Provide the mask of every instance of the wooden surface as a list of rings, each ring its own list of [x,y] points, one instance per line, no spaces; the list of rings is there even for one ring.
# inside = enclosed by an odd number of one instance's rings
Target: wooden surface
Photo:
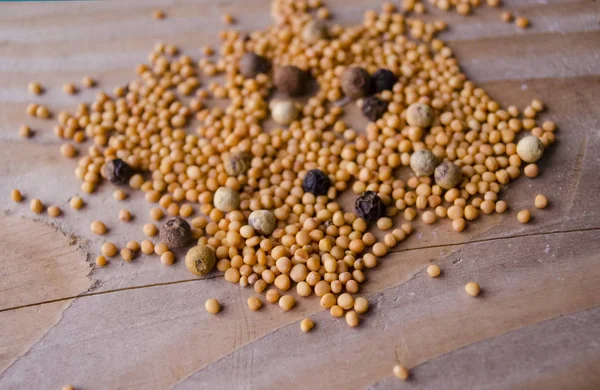
[[[50,122],[25,118],[25,107],[31,100],[45,103],[54,111],[72,108],[77,101],[92,99],[98,88],[70,98],[62,93],[62,84],[91,74],[106,91],[133,78],[133,66],[142,62],[157,39],[177,44],[197,59],[204,44],[216,44],[221,12],[230,12],[240,21],[239,28],[250,30],[270,24],[267,0],[232,1],[180,1],[29,3],[0,5],[0,262],[0,389],[57,389],[70,382],[80,389],[153,388],[212,389],[353,388],[542,388],[600,388],[600,174],[600,3],[589,0],[505,0],[507,8],[529,16],[533,27],[523,31],[499,21],[499,10],[482,7],[470,18],[438,13],[451,24],[445,35],[466,73],[501,103],[524,107],[534,96],[543,99],[550,108],[544,116],[558,122],[557,142],[541,162],[541,175],[535,179],[519,178],[503,195],[511,207],[506,215],[483,217],[461,234],[452,231],[447,220],[421,228],[370,272],[361,294],[370,300],[371,310],[357,330],[322,311],[316,298],[300,299],[296,309],[286,313],[269,304],[257,313],[248,311],[245,300],[253,291],[228,284],[217,273],[200,280],[189,275],[181,261],[167,269],[154,257],[139,256],[130,265],[114,259],[106,268],[98,269],[91,264],[103,239],[90,235],[89,222],[100,218],[111,228],[108,238],[122,245],[130,238],[143,239],[139,224],[146,221],[150,206],[135,192],[125,204],[137,217],[135,224],[118,223],[117,214],[122,205],[112,199],[109,186],[103,186],[97,196],[85,196],[87,207],[76,213],[68,208],[68,199],[80,191],[73,172],[76,163],[61,159]],[[358,22],[363,11],[379,5],[365,0],[339,0],[327,2],[339,22]],[[30,214],[27,201],[34,197],[63,206],[64,216],[54,220]],[[532,207],[535,193],[547,194],[551,207],[534,211],[533,222],[525,226],[515,221],[516,210]],[[391,376],[391,367],[399,361],[412,369],[413,379],[404,383]],[[208,316],[202,305],[209,296],[222,301],[223,311],[219,316]],[[464,295],[464,283],[477,280],[485,291],[477,300]],[[48,93],[31,99],[25,86],[34,79],[48,87]],[[311,334],[300,333],[299,321],[310,315],[317,325]],[[8,200],[10,188],[20,188],[27,200],[18,206]],[[432,281],[424,271],[429,263],[440,264],[444,274]],[[37,132],[31,140],[20,139],[17,128],[25,122]],[[169,16],[162,22],[150,18],[154,8],[163,8]]]

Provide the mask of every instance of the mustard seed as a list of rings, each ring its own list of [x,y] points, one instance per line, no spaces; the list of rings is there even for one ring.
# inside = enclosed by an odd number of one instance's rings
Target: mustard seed
[[[99,221],[93,221],[90,226],[90,230],[95,234],[99,235],[103,235],[105,234],[107,230],[105,225],[103,222]]]
[[[121,257],[124,261],[129,262],[133,259],[133,252],[131,249],[127,248],[123,248],[120,252]]]
[[[335,305],[330,308],[330,315],[337,318],[341,317],[344,315],[344,311],[340,306],[336,305]]]
[[[262,301],[257,297],[249,297],[247,301],[248,307],[253,311],[258,311],[262,306]]]
[[[393,375],[402,380],[407,380],[410,376],[410,372],[407,368],[400,364],[396,364],[393,368]]]
[[[529,210],[522,210],[517,214],[517,218],[521,223],[525,224],[529,222],[531,218],[531,214],[530,214]]]
[[[523,17],[517,17],[515,20],[515,25],[518,27],[523,29],[528,27],[529,25],[529,21],[527,18]]]
[[[84,76],[86,77],[83,77],[82,81],[81,81],[84,86],[88,88],[91,88],[95,86],[96,84],[95,80],[88,76]]]
[[[524,173],[527,177],[532,178],[537,177],[539,174],[539,168],[537,164],[533,163],[526,165],[523,170]]]
[[[437,219],[436,214],[432,211],[428,210],[422,213],[422,221],[426,224],[431,224],[435,223]]]
[[[212,298],[208,299],[205,303],[205,310],[209,313],[214,315],[215,314],[219,313],[220,309],[220,305],[218,301],[216,299]]]
[[[140,244],[136,241],[132,241],[134,240],[130,241],[129,241],[126,246],[127,248],[134,252],[140,249]]]
[[[144,234],[149,237],[153,237],[157,235],[159,231],[155,224],[150,223],[146,223],[148,224],[144,224],[142,229]]]
[[[154,253],[154,245],[151,241],[147,240],[143,240],[141,243],[141,249],[142,253],[147,254],[147,255],[150,254]]]
[[[434,278],[438,277],[441,273],[441,269],[440,268],[438,265],[432,264],[427,267],[427,273],[430,277]]]
[[[77,155],[77,151],[73,145],[66,143],[68,144],[63,144],[60,148],[60,152],[63,157],[69,158],[73,158]]]
[[[120,221],[124,222],[128,222],[131,220],[132,216],[129,210],[125,209],[121,209],[119,212],[118,217]]]
[[[37,82],[30,82],[28,85],[28,92],[34,95],[41,95],[39,94],[43,93],[43,87]]]
[[[301,330],[306,333],[310,331],[314,328],[314,324],[313,320],[309,318],[306,318],[302,320],[300,324]]]
[[[279,306],[285,311],[289,311],[295,304],[295,299],[293,296],[289,295],[283,295],[279,300]]]
[[[37,214],[41,214],[43,210],[43,206],[42,202],[38,199],[32,199],[30,203],[30,208],[33,213]]]
[[[16,203],[17,203],[21,202],[22,198],[21,192],[17,189],[13,189],[12,191],[11,189],[11,200]]]
[[[101,249],[102,254],[106,257],[113,257],[117,254],[118,250],[114,243],[108,242],[106,242],[102,244]]]
[[[363,314],[367,312],[369,308],[369,303],[367,299],[362,297],[359,297],[355,299],[354,304],[354,311],[359,314]]]
[[[165,18],[166,17],[165,13],[161,10],[154,10],[153,13],[153,18],[157,20],[161,20]]]
[[[22,125],[19,129],[19,135],[23,138],[28,138],[32,136],[32,132],[30,127],[26,125]]]
[[[345,317],[347,324],[351,327],[355,327],[359,325],[359,319],[358,314],[354,311],[348,311],[345,316]]]
[[[57,206],[53,205],[48,207],[47,212],[50,217],[55,218],[61,215],[61,209]]]
[[[465,290],[468,295],[475,297],[479,295],[481,290],[479,284],[475,282],[470,282],[465,285]]]
[[[279,301],[280,297],[280,296],[279,292],[275,289],[269,289],[266,294],[266,300],[270,303],[275,303]]]
[[[120,189],[113,191],[113,197],[115,200],[122,201],[127,198],[127,193]]]
[[[77,90],[74,84],[72,83],[67,83],[63,85],[63,92],[70,95],[77,93]]]
[[[539,194],[535,197],[535,201],[534,203],[536,208],[541,209],[543,209],[547,207],[548,205],[548,199],[543,194]]]
[[[466,227],[466,223],[465,219],[461,218],[458,218],[452,221],[452,229],[458,232],[462,232]]]
[[[95,260],[95,264],[100,267],[104,267],[107,263],[107,261],[106,257],[101,255],[102,256],[97,256]]]

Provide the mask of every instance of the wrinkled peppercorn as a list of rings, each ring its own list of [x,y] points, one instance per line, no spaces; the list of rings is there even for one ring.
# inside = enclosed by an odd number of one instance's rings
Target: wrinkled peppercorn
[[[166,244],[169,249],[174,249],[184,247],[191,241],[192,237],[191,227],[183,218],[177,217],[173,217],[166,222],[160,230],[160,238],[162,242]]]
[[[244,77],[248,78],[252,78],[256,77],[259,73],[267,73],[270,66],[269,61],[265,58],[254,53],[251,52],[244,54],[239,63],[239,68],[240,72]]]
[[[250,167],[252,159],[252,155],[247,152],[241,152],[234,154],[227,157],[224,162],[224,168],[226,172],[229,176],[236,176],[241,175],[246,173]]]
[[[384,215],[385,211],[385,206],[379,196],[375,192],[371,191],[366,191],[360,196],[356,199],[355,204],[355,211],[357,216],[366,220],[367,221],[373,221],[378,219]]]
[[[366,117],[371,121],[375,122],[384,114],[387,109],[388,103],[374,96],[370,96],[365,98],[363,102],[362,109],[362,114]]]
[[[371,78],[369,74],[365,69],[357,67],[351,67],[344,71],[341,77],[341,86],[345,95],[353,99],[357,99],[365,96],[369,94],[371,90]]]
[[[103,172],[105,177],[112,183],[118,185],[126,184],[135,171],[125,162],[119,158],[109,161],[105,164]]]
[[[290,96],[296,96],[300,95],[304,92],[306,81],[306,73],[297,67],[290,65],[278,68],[274,71],[274,83],[278,91],[283,94]]]
[[[387,69],[381,68],[375,72],[372,76],[372,85],[374,93],[379,93],[386,90],[392,90],[395,83],[396,83],[397,79],[393,72],[392,72]]]
[[[326,195],[331,185],[331,181],[329,177],[324,173],[321,170],[315,169],[308,171],[303,181],[303,188],[305,192],[309,192],[318,195]]]

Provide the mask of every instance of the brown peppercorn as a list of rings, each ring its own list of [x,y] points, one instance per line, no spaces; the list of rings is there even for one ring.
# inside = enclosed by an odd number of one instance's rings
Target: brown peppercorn
[[[397,80],[397,78],[394,73],[387,69],[381,68],[374,73],[371,78],[372,85],[373,89],[373,92],[378,93],[388,90],[391,91],[393,87]]]
[[[129,179],[134,173],[132,168],[124,161],[119,158],[117,158],[107,162],[104,166],[103,171],[103,175],[112,183],[116,185],[122,185],[128,183]]]
[[[344,71],[341,77],[341,86],[344,94],[352,99],[357,99],[368,95],[371,91],[371,77],[365,69],[358,67],[350,67]]]
[[[455,164],[451,162],[444,162],[435,168],[434,175],[435,181],[438,185],[444,189],[450,189],[456,187],[460,182],[462,178],[462,172],[460,167]]]
[[[269,61],[265,58],[254,53],[251,52],[247,53],[240,59],[239,66],[240,73],[247,78],[253,78],[262,73],[268,73],[270,66]]]
[[[249,170],[252,159],[252,155],[247,152],[241,152],[229,156],[225,159],[224,163],[224,167],[226,172],[229,176],[236,176],[245,174]]]
[[[172,249],[185,247],[192,239],[192,233],[190,225],[183,218],[177,217],[173,217],[164,224],[160,230],[160,240],[165,243],[167,247]]]
[[[202,275],[206,274],[212,270],[216,262],[216,258],[215,254],[212,249],[207,246],[203,245],[198,245],[191,248],[187,253],[185,257],[185,261],[187,269],[192,273],[196,275]]]
[[[382,200],[375,192],[371,191],[366,191],[360,196],[356,199],[355,204],[355,211],[357,216],[367,221],[374,221],[382,217],[385,213],[385,206]]]
[[[375,96],[370,96],[365,98],[362,105],[362,111],[363,115],[371,121],[374,122],[381,118],[386,111],[388,104],[384,101],[380,99]]]
[[[290,65],[282,67],[278,68],[277,67],[274,73],[274,83],[278,92],[290,96],[298,96],[304,93],[307,75],[306,73],[297,67]]]

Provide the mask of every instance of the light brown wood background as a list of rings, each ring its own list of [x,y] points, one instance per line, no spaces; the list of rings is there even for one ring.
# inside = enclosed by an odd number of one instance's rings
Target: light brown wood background
[[[95,196],[85,196],[87,207],[79,212],[68,209],[68,199],[80,191],[73,173],[76,162],[61,159],[50,122],[27,118],[24,111],[28,101],[44,102],[54,111],[73,108],[77,101],[91,99],[98,89],[108,90],[133,78],[133,66],[143,61],[156,40],[178,44],[187,53],[199,59],[202,45],[217,43],[221,12],[231,12],[239,21],[239,28],[249,30],[270,24],[268,0],[226,1],[152,1],[121,1],[0,4],[0,280],[0,389],[57,389],[69,382],[81,389],[157,389],[173,387],[187,389],[374,388],[540,388],[585,389],[600,388],[600,12],[600,2],[589,0],[504,0],[506,8],[530,17],[533,27],[523,31],[499,21],[499,10],[482,7],[471,17],[435,13],[450,22],[450,30],[441,36],[450,43],[467,74],[504,105],[515,104],[522,108],[537,96],[550,106],[545,116],[559,123],[558,140],[542,161],[540,178],[522,178],[509,185],[503,196],[511,205],[508,214],[483,217],[461,234],[450,231],[448,220],[421,228],[371,271],[361,293],[370,300],[371,310],[356,330],[322,312],[316,298],[300,300],[295,310],[284,313],[271,304],[255,314],[244,303],[253,291],[228,284],[216,273],[200,280],[187,272],[181,261],[167,269],[154,257],[141,256],[129,265],[115,259],[103,270],[91,265],[102,241],[88,232],[91,219],[103,219],[111,230],[108,238],[123,246],[128,239],[143,239],[140,224],[147,220],[149,206],[135,193],[122,205],[113,199],[108,185]],[[364,10],[377,7],[380,1],[338,0],[328,2],[338,22],[358,22]],[[33,197],[64,206],[64,216],[54,220],[30,214],[27,201]],[[71,97],[61,92],[63,82],[78,81],[86,74],[99,79],[99,88]],[[547,194],[551,207],[533,211],[533,222],[524,226],[515,221],[516,210],[531,208],[536,193]],[[412,368],[413,380],[404,383],[391,376],[391,367],[399,361]],[[202,307],[208,297],[218,298],[224,307],[220,316],[209,316]],[[480,282],[485,292],[477,299],[466,296],[462,286],[471,280]],[[43,83],[49,91],[32,99],[25,88],[32,79]],[[136,214],[136,224],[118,223],[117,213],[122,206]],[[311,334],[300,333],[299,321],[310,315],[317,325]],[[31,140],[20,139],[17,128],[26,122],[37,132]],[[432,281],[424,271],[429,263],[440,264],[444,274]],[[20,188],[27,200],[19,206],[9,201],[10,188]],[[155,8],[165,9],[168,19],[155,22],[150,15]]]

